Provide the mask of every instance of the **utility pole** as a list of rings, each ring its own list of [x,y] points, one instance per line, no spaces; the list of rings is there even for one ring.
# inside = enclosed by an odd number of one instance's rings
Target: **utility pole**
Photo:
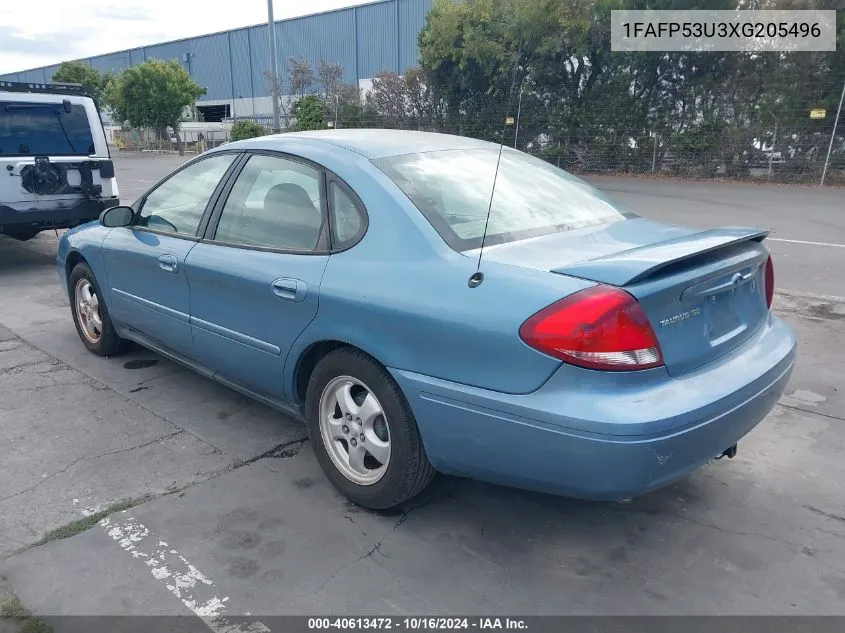
[[[273,122],[273,130],[275,134],[281,132],[280,111],[280,79],[278,73],[275,30],[275,24],[273,14],[273,0],[267,0],[268,24],[270,59],[270,71],[272,75]]]
[[[845,98],[845,83],[843,83],[843,88],[837,112],[835,119],[828,151],[823,170],[820,186],[824,185],[827,170],[835,138],[839,117],[842,109],[843,101]]]

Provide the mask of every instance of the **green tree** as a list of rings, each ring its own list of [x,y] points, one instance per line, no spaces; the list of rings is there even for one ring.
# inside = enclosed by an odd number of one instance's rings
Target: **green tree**
[[[240,120],[233,125],[230,131],[230,138],[232,141],[236,141],[263,136],[268,134],[268,130],[263,126],[256,122],[251,120]]]
[[[293,102],[292,107],[292,112],[296,122],[291,127],[291,131],[298,131],[324,129],[325,125],[326,105],[322,99],[315,95],[306,95]]]
[[[178,151],[183,154],[184,150],[179,132],[185,109],[194,104],[197,99],[206,93],[206,89],[197,84],[185,69],[176,61],[148,60],[142,64],[126,69],[110,81],[105,92],[105,100],[117,120],[128,122],[132,127],[151,127],[160,131],[171,128],[176,138]]]
[[[92,98],[96,101],[98,105],[103,105],[103,95],[106,85],[113,75],[110,73],[103,74],[85,62],[80,61],[62,62],[59,68],[52,76],[52,81],[59,82],[80,84]]]

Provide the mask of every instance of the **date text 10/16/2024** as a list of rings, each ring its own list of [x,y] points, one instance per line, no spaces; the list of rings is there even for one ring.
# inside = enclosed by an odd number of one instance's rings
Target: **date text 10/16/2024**
[[[478,617],[474,618],[458,617],[453,618],[443,617],[403,617],[399,618],[387,617],[342,617],[320,618],[308,618],[308,630],[386,630],[405,631],[426,630],[435,631],[458,630],[519,630],[524,631],[528,629],[526,621],[520,618],[494,617]]]

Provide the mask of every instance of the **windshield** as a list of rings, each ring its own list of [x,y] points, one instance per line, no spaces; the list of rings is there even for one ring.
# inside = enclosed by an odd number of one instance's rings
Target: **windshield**
[[[81,105],[71,105],[70,112],[65,111],[62,103],[8,102],[0,101],[0,156],[19,155],[87,155],[95,153],[93,137],[85,108]]]
[[[378,160],[374,163],[396,183],[453,249],[463,251],[479,248],[483,238],[494,175],[496,182],[485,245],[499,244],[637,216],[622,209],[588,184],[542,160],[512,149],[503,149],[499,170],[496,176],[497,147],[466,150],[448,150],[396,156]]]

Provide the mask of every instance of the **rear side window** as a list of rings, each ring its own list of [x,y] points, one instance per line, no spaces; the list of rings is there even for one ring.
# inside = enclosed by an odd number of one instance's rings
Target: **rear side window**
[[[86,110],[83,105],[71,105],[70,112],[66,112],[62,103],[10,102],[0,101],[0,156],[49,155],[89,155],[95,153],[94,142]]]
[[[336,249],[344,248],[353,244],[359,237],[364,228],[364,220],[360,211],[350,196],[336,183],[332,181],[329,185],[329,190],[331,203],[332,225],[332,246]]]
[[[505,147],[497,175],[496,170],[499,148],[482,149],[437,151],[389,157],[375,161],[376,165],[391,178],[433,225],[450,247],[460,252],[480,248],[487,223],[486,245],[500,244],[618,220],[637,216],[620,208],[588,184],[542,160]],[[495,175],[495,190],[488,224],[486,219]]]
[[[322,202],[320,189],[321,173],[311,166],[276,156],[255,155],[251,157],[239,175],[223,208],[213,240],[225,243],[268,247],[286,250],[313,251],[318,247],[323,224]]]

